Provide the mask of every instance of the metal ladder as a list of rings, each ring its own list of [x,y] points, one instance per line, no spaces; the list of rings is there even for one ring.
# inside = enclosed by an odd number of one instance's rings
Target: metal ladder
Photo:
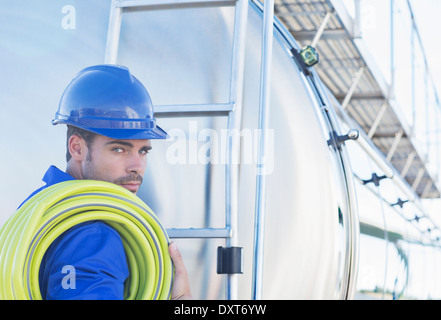
[[[173,114],[185,112],[193,115],[208,114],[219,115],[220,112],[228,117],[227,131],[240,130],[242,111],[243,81],[245,57],[246,33],[248,10],[248,0],[235,0],[231,1],[209,0],[112,0],[110,12],[108,31],[104,63],[117,64],[117,59],[122,17],[125,10],[129,9],[146,10],[159,6],[170,7],[177,4],[181,8],[197,7],[202,5],[207,6],[235,6],[235,11],[230,81],[229,100],[225,103],[170,105],[155,105],[155,113],[162,116],[173,117]],[[225,238],[227,248],[238,248],[238,194],[240,138],[236,135],[231,135],[232,139],[228,139],[228,157],[225,170],[225,211],[225,228],[212,228],[166,229],[170,238]],[[263,248],[263,228],[264,223],[261,212],[263,205],[259,199],[265,198],[262,194],[265,184],[258,177],[256,195],[256,204],[255,257],[255,264],[261,264],[252,271],[258,280],[253,283],[253,291],[261,291],[261,284]],[[238,299],[238,273],[227,273],[225,295],[227,300]],[[266,115],[262,108],[267,109],[265,105],[269,96],[265,90],[261,94],[261,111],[263,120],[259,121],[259,126],[266,125]],[[262,81],[268,82],[267,71],[263,71],[261,75]],[[271,17],[269,30],[272,36],[272,20],[273,12],[269,9]],[[260,292],[253,293],[254,298],[260,298]],[[263,47],[268,46],[264,35]],[[264,1],[270,3],[270,8],[274,6],[272,1]],[[263,57],[263,66],[266,60]],[[268,51],[262,54],[266,56]],[[265,139],[261,139],[263,144]]]

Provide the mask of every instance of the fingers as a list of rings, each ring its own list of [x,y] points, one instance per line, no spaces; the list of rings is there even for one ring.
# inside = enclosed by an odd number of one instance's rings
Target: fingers
[[[172,294],[172,300],[192,299],[192,297],[189,283],[187,271],[181,254],[175,243],[171,242],[169,246],[169,252],[174,265],[175,271],[175,276],[173,281]]]

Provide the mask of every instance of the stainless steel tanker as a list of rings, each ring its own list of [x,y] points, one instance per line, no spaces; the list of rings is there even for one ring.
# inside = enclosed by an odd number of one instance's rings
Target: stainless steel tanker
[[[424,216],[417,199],[402,208],[388,205],[406,191],[400,180],[386,179],[379,187],[365,182],[374,172],[381,177],[389,167],[361,132],[357,141],[345,140],[358,128],[339,113],[339,106],[322,83],[313,68],[305,68],[295,54],[301,49],[280,23],[275,22],[273,50],[266,172],[258,172],[257,162],[259,130],[258,126],[263,13],[260,3],[251,1],[247,15],[243,85],[242,110],[238,131],[228,131],[228,117],[223,114],[192,116],[191,112],[157,113],[158,121],[171,137],[166,141],[154,141],[145,179],[139,195],[154,211],[176,240],[183,254],[189,273],[194,297],[204,299],[224,299],[229,285],[234,284],[236,293],[227,297],[251,299],[253,280],[253,255],[256,179],[260,173],[267,178],[262,299],[441,298],[440,279],[436,272],[441,259],[440,248],[411,221],[415,215]],[[0,131],[6,156],[2,157],[0,193],[2,224],[27,195],[37,187],[46,168],[52,164],[64,169],[65,130],[50,125],[63,89],[74,75],[83,67],[104,62],[108,32],[110,1],[75,2],[71,5],[29,0],[27,7],[20,3],[0,4],[0,43],[2,98]],[[199,4],[189,8],[158,5],[146,10],[130,9],[123,16],[116,63],[126,65],[146,85],[156,106],[222,104],[229,101],[235,6],[216,7]],[[241,142],[237,184],[237,229],[233,230],[237,247],[242,247],[243,272],[226,281],[229,276],[216,273],[217,246],[227,247],[224,238],[180,239],[179,230],[190,228],[205,230],[225,230],[226,194],[226,168],[229,164],[228,151],[225,146],[233,134],[237,134]]]

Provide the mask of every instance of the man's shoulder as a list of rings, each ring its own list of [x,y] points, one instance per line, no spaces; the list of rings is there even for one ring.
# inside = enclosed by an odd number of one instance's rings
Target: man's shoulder
[[[18,207],[19,208],[30,199],[41,191],[52,185],[65,181],[71,180],[75,179],[67,173],[61,170],[52,164],[47,170],[44,175],[42,179],[42,180],[46,184],[31,193]]]
[[[72,176],[65,172],[61,170],[57,167],[53,165],[51,165],[47,170],[42,179],[46,184],[46,186],[50,186],[57,183],[70,180],[75,180]]]

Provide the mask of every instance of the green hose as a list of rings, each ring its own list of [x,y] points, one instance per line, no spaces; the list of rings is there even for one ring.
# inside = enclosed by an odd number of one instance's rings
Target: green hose
[[[115,229],[121,235],[126,255],[130,274],[125,283],[124,299],[131,300],[170,299],[173,276],[173,265],[168,252],[169,239],[166,232],[151,209],[133,193],[119,186],[108,182],[85,180],[73,180],[56,184],[44,189],[25,202],[6,222],[0,230],[0,299],[18,300],[42,299],[38,280],[40,264],[46,251],[54,240],[68,229],[80,223],[95,220],[103,221]]]

